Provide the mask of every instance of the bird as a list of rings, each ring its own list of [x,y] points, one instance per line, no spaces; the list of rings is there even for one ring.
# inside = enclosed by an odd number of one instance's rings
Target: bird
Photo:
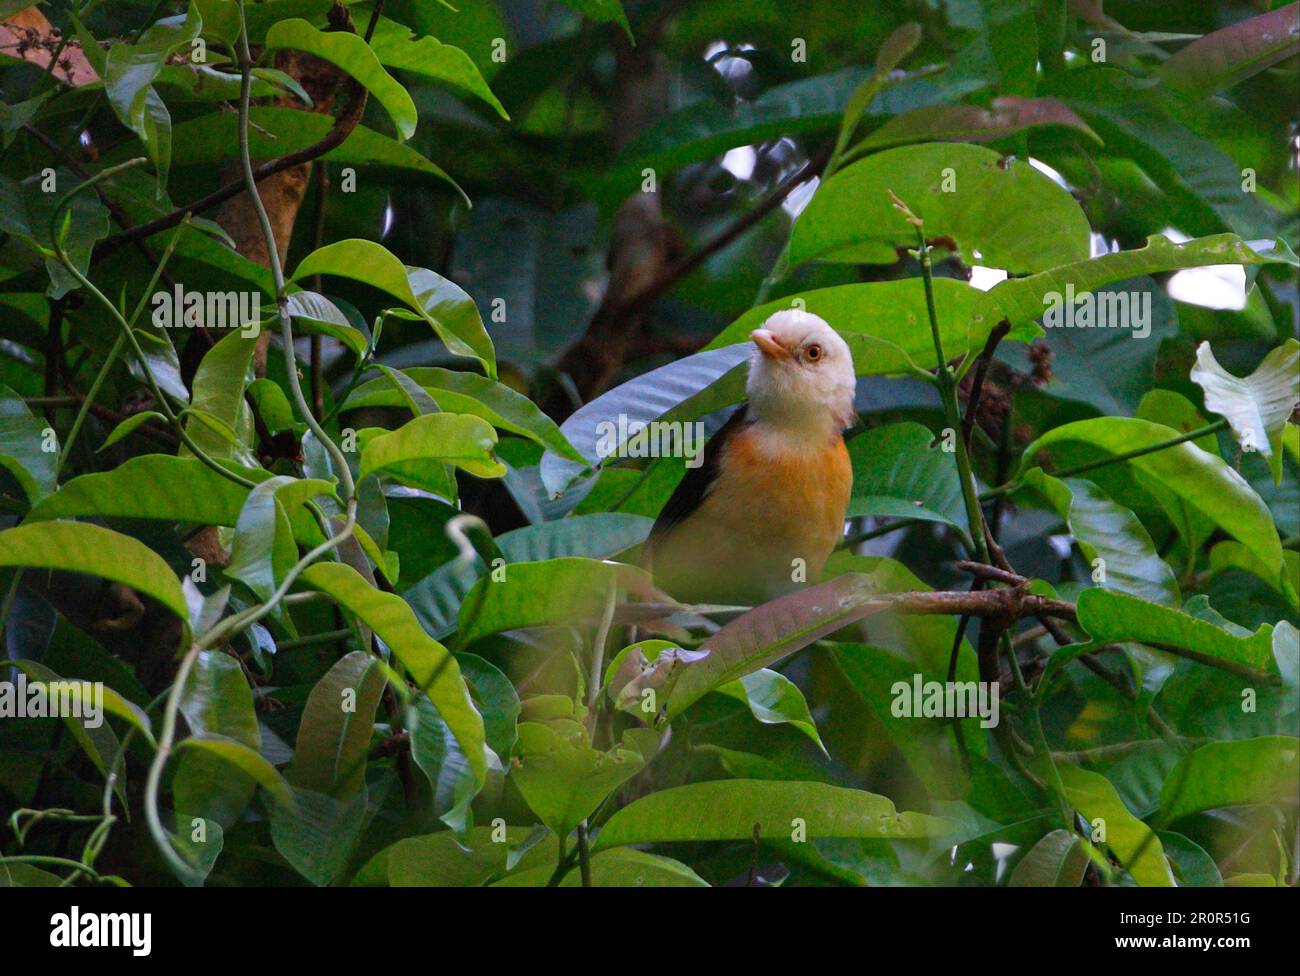
[[[641,561],[660,589],[683,603],[754,607],[796,589],[802,582],[817,581],[826,561],[842,535],[852,487],[852,468],[842,433],[854,423],[855,371],[849,346],[823,318],[798,308],[777,311],[749,335],[754,346],[748,364],[746,400],[707,444],[701,465],[689,469],[658,515],[642,551]]]

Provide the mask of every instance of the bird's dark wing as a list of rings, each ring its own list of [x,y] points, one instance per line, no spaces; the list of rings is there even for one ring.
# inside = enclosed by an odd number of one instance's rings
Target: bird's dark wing
[[[736,409],[725,423],[708,442],[704,451],[703,463],[696,468],[687,468],[685,475],[658,515],[647,540],[646,551],[651,550],[657,541],[661,540],[671,528],[685,520],[700,504],[719,474],[720,460],[728,439],[752,423],[747,406],[743,405]]]

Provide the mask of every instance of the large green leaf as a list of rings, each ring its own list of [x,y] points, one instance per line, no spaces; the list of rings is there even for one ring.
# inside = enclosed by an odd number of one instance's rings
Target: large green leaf
[[[251,378],[252,359],[257,343],[256,336],[237,329],[222,338],[205,354],[195,374],[192,386],[191,409],[202,414],[187,417],[186,430],[199,448],[212,457],[231,459],[255,466],[256,460],[252,451],[252,417],[244,398],[244,391]],[[230,440],[222,425],[235,435],[235,444]],[[181,456],[189,456],[188,448],[181,446]],[[205,416],[216,418],[217,425],[205,420]]]
[[[217,473],[196,459],[149,453],[132,458],[110,471],[82,475],[69,481],[33,509],[29,517],[32,521],[78,516],[145,518],[234,526],[249,490]]]
[[[653,523],[647,517],[617,513],[593,513],[525,527],[505,533],[495,540],[503,557],[510,563],[537,562],[563,557],[584,557],[592,559],[608,559],[640,543],[646,538]],[[426,630],[439,638],[452,631],[460,608],[471,588],[483,573],[484,568],[480,560],[467,564],[454,560],[443,565],[405,591],[403,598],[410,604]]]
[[[399,299],[428,322],[452,354],[478,358],[489,377],[496,378],[496,364],[492,344],[474,302],[459,286],[429,270],[405,266],[382,245],[362,239],[347,239],[319,248],[304,258],[293,274],[292,280],[299,281],[318,275],[331,275],[353,279],[371,285]]]
[[[293,794],[284,778],[258,751],[239,741],[219,736],[190,736],[176,745],[177,751],[196,749],[208,753],[233,766],[251,778],[273,795],[280,804],[291,807],[294,803]]]
[[[431,460],[450,462],[479,477],[499,477],[506,470],[491,455],[497,439],[493,427],[478,417],[443,412],[418,416],[393,432],[374,437],[362,449],[359,478],[394,467],[399,478],[401,465]]]
[[[901,840],[941,836],[951,830],[952,824],[942,819],[912,812],[898,813],[892,801],[885,796],[813,782],[788,782],[745,780],[724,780],[691,784],[657,792],[633,802],[610,818],[599,834],[593,849],[604,850],[628,844],[684,841],[753,840],[756,828],[764,839],[785,840],[802,827],[807,838],[842,837]]]
[[[893,264],[900,248],[916,247],[916,231],[890,201],[890,190],[924,221],[926,237],[952,237],[964,262],[1002,268],[1014,273],[1033,273],[1088,257],[1090,231],[1086,218],[1070,194],[1021,159],[1006,163],[998,153],[982,147],[957,143],[934,143],[889,149],[853,164],[826,180],[800,216],[791,233],[789,256],[792,266],[816,259],[857,263]]]
[[[529,399],[504,384],[473,373],[436,367],[413,367],[400,372],[429,394],[441,410],[480,417],[500,429],[526,437],[560,456],[579,462],[585,460],[567,441],[557,425]],[[344,401],[343,410],[374,406],[405,406],[405,400],[389,380],[381,377],[363,383]]]
[[[1064,296],[1071,290],[1078,297],[1113,282],[1160,272],[1222,264],[1251,265],[1281,263],[1298,266],[1300,262],[1283,239],[1246,241],[1235,234],[1218,234],[1176,244],[1163,235],[1151,235],[1143,248],[1111,252],[1094,258],[1078,260],[1028,276],[1009,278],[999,283],[982,296],[979,306],[984,318],[994,322],[1005,318],[1013,328],[1020,330],[1042,316],[1051,295]]]
[[[222,569],[225,576],[242,581],[262,600],[268,600],[298,556],[288,513],[311,497],[334,494],[333,484],[319,479],[300,479],[289,476],[276,476],[255,486],[249,493],[236,524],[229,565]]]
[[[1099,585],[1155,603],[1176,607],[1182,603],[1179,589],[1173,569],[1159,557],[1148,533],[1131,511],[1106,496],[1092,483],[1080,478],[1058,479],[1045,474],[1039,469],[1033,469],[1024,476],[1024,483],[1043,496],[1066,523],[1085,557],[1101,575]]]
[[[58,443],[54,437],[47,439],[44,433],[47,426],[29,410],[18,395],[0,383],[0,466],[8,470],[18,482],[30,504],[34,505],[57,488]],[[53,450],[44,449],[47,444],[53,446]]]
[[[123,583],[143,594],[154,598],[184,621],[188,619],[187,605],[175,573],[159,555],[136,539],[94,524],[65,521],[52,521],[24,525],[0,531],[0,566],[36,568],[84,573]]]
[[[666,857],[632,849],[603,850],[591,856],[589,864],[591,886],[627,888],[652,887],[707,887],[708,883],[687,865]],[[496,887],[528,886],[545,886],[554,872],[554,864],[513,873],[495,884]],[[577,887],[584,884],[580,868],[576,866],[567,872],[559,883],[559,887]]]
[[[1220,662],[1266,672],[1275,671],[1272,644],[1273,626],[1265,624],[1252,634],[1241,636],[1179,610],[1147,602],[1134,597],[1093,587],[1084,591],[1078,598],[1077,607],[1080,624],[1085,628],[1096,645],[1131,641],[1180,649],[1185,655],[1211,663]]]
[[[853,488],[847,515],[851,517],[870,515],[941,522],[954,526],[969,540],[969,529],[954,455],[930,444],[935,439],[928,429],[917,423],[905,422],[871,429],[847,442],[853,469]]]
[[[390,884],[394,887],[469,887],[482,885],[506,874],[508,870],[522,870],[545,865],[554,861],[553,845],[539,846],[537,833],[523,827],[480,827],[472,827],[461,836],[449,831],[404,838],[375,855],[352,880],[354,885]]]
[[[509,116],[504,107],[493,93],[470,57],[460,48],[443,43],[434,36],[428,35],[416,38],[408,27],[381,17],[370,44],[379,61],[387,67],[403,70],[420,77],[442,82],[480,98],[494,109],[502,119],[509,121]]]
[[[365,784],[365,770],[375,714],[385,683],[382,669],[376,659],[363,651],[352,651],[332,666],[310,691],[299,727],[293,761],[287,773],[288,781],[297,789],[310,791],[344,801],[362,792]]]
[[[1213,742],[1200,747],[1182,758],[1166,778],[1160,794],[1160,821],[1169,824],[1194,813],[1213,808],[1268,803],[1294,803],[1300,792],[1300,742],[1293,736],[1267,736],[1226,742]]]
[[[328,594],[344,609],[358,617],[387,645],[418,687],[426,693],[457,740],[480,786],[486,776],[484,721],[473,705],[456,661],[444,647],[425,633],[408,605],[395,595],[377,590],[350,567],[339,563],[317,563],[307,568],[300,577],[305,585]]]
[[[196,7],[190,5],[185,16],[168,17],[158,21],[142,33],[134,44],[119,43],[110,48],[105,58],[103,75],[105,92],[111,107],[120,120],[139,137],[147,148],[157,170],[160,184],[166,183],[170,161],[172,137],[170,112],[152,85],[172,51],[187,45],[200,34],[203,22]]]
[[[1174,886],[1173,875],[1158,838],[1147,825],[1132,814],[1124,804],[1109,781],[1100,774],[1061,763],[1058,770],[1064,785],[1066,799],[1092,826],[1099,833],[1104,829],[1104,844],[1140,886]]]
[[[544,561],[511,563],[477,581],[461,605],[458,622],[460,642],[467,644],[487,635],[513,629],[553,625],[584,626],[597,620],[613,588],[621,586],[649,591],[649,576],[635,567],[587,558],[563,557]]]
[[[1282,441],[1284,428],[1300,400],[1300,341],[1292,338],[1268,353],[1249,377],[1241,378],[1228,373],[1216,360],[1208,342],[1202,342],[1197,349],[1196,365],[1191,370],[1190,378],[1204,389],[1205,410],[1222,414],[1228,421],[1235,436],[1245,451],[1259,451],[1269,461],[1275,484],[1280,484],[1282,475]]]
[[[180,707],[192,734],[198,736],[223,736],[260,751],[261,741],[251,691],[238,659],[224,652],[204,651],[198,655],[181,698]],[[257,781],[235,764],[207,749],[184,751],[179,757],[172,785],[175,808],[182,823],[188,816],[197,815],[218,822],[224,827],[232,826],[244,812],[255,792]]]
[[[409,94],[383,67],[375,53],[361,36],[344,31],[322,32],[301,18],[291,18],[274,23],[267,32],[265,42],[266,49],[290,48],[308,53],[332,63],[364,86],[387,111],[401,139],[406,140],[415,132],[419,114]]]
[[[1139,486],[1155,489],[1156,500],[1176,524],[1185,519],[1187,510],[1206,519],[1254,550],[1264,564],[1282,570],[1281,544],[1269,509],[1244,479],[1221,459],[1186,442],[1122,461],[1123,467],[1132,472]],[[1073,422],[1051,430],[1028,446],[1023,453],[1022,469],[1040,461],[1039,457],[1056,457],[1065,445],[1081,444],[1089,457],[1119,456],[1177,439],[1179,431],[1136,418],[1107,417]]]
[[[249,151],[253,159],[272,158],[305,149],[318,143],[329,133],[335,122],[330,116],[305,110],[271,106],[259,106],[250,109]],[[326,161],[340,165],[386,167],[423,174],[450,184],[466,200],[464,192],[445,171],[410,146],[365,126],[357,124],[342,142],[322,157]],[[238,118],[224,113],[210,113],[181,123],[174,128],[173,163],[177,166],[197,166],[218,164],[225,160],[238,158]],[[107,155],[108,160],[129,158],[132,146],[126,145]]]
[[[509,774],[532,811],[558,835],[565,836],[597,808],[607,796],[639,771],[653,752],[651,740],[657,741],[657,736],[644,729],[628,731],[621,744],[606,752],[594,749],[582,724],[569,718],[544,722],[524,722],[519,725],[514,764]]]

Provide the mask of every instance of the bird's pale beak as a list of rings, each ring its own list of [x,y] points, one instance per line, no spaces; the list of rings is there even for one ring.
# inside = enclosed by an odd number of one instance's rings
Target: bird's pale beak
[[[772,331],[767,329],[756,329],[750,333],[750,339],[754,342],[765,357],[772,359],[789,359],[792,353],[780,342]]]

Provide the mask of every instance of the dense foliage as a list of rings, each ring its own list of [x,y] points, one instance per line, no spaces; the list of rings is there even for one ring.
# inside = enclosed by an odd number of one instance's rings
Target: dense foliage
[[[1296,884],[1300,641],[1300,372],[1297,3],[948,0],[850,4],[828,0],[459,0],[149,0],[0,0],[0,613],[8,661],[0,701],[0,884],[1014,884]],[[749,331],[791,306],[821,315],[849,342],[859,378],[847,535],[822,575],[755,609],[678,605],[638,563],[637,552],[689,458],[659,455],[636,425],[659,420],[718,427],[743,396]],[[64,705],[103,706],[104,721],[19,714],[18,700],[61,682]],[[959,684],[989,711],[953,710]]]

